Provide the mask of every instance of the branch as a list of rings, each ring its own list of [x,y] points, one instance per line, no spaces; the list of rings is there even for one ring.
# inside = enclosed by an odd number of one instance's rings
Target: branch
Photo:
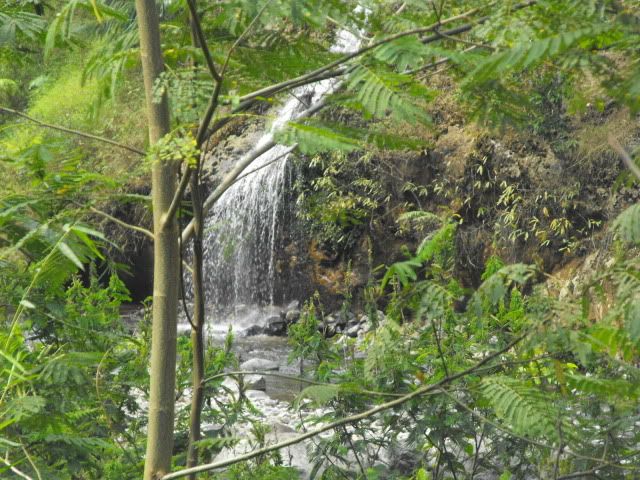
[[[7,458],[0,458],[5,465],[15,474],[20,477],[26,480],[34,480],[29,476],[15,467],[9,462]]]
[[[141,227],[127,223],[107,213],[97,209],[94,207],[90,207],[91,211],[106,218],[111,221],[123,227],[136,231],[145,235],[153,241],[155,237],[151,231]]]
[[[216,86],[213,93],[204,115],[199,125],[196,137],[197,148],[200,148],[207,136],[207,131],[213,115],[219,104],[219,97],[224,79],[232,53],[236,49],[239,44],[248,34],[272,0],[268,0],[256,15],[252,21],[232,45],[227,53],[222,69],[216,80]],[[194,0],[189,0],[190,5]]]
[[[491,45],[480,43],[475,42],[453,36],[448,34],[444,32],[437,31],[436,33],[442,38],[446,39],[471,46],[475,48],[483,48],[488,49],[493,51],[497,51],[498,49]]]
[[[608,138],[608,141],[610,145],[620,156],[626,166],[639,181],[640,179],[640,169],[635,163],[627,151],[623,147],[620,143],[614,136],[610,134]]]
[[[181,204],[184,193],[189,183],[190,178],[194,167],[188,164],[185,172],[182,177],[171,203],[168,209],[163,216],[160,224],[162,229],[168,224],[176,213]]]
[[[0,107],[0,112],[15,115],[23,118],[42,127],[60,131],[109,144],[129,151],[145,157],[145,152],[136,148],[129,146],[107,138],[76,130],[43,122],[30,116],[12,109],[4,107]]]
[[[249,101],[259,97],[269,96],[289,88],[293,88],[317,81],[321,75],[380,46],[407,36],[418,35],[431,32],[435,32],[444,25],[468,18],[495,3],[491,2],[487,6],[475,8],[463,13],[440,21],[429,26],[410,30],[389,36],[344,56],[339,59],[313,71],[295,78],[257,90],[240,98],[240,106]],[[487,15],[466,24],[421,39],[424,44],[431,43],[441,39],[443,35],[450,36],[469,31],[476,25],[484,23],[492,17]],[[529,0],[513,7],[512,12],[535,5],[538,0]],[[329,76],[338,76],[347,72],[346,71],[329,73]]]
[[[284,441],[230,459],[189,468],[165,475],[161,480],[172,480],[192,474],[204,472],[225,467],[263,455],[272,451],[278,450],[291,445],[296,444],[330,430],[368,418],[378,413],[403,404],[417,397],[432,393],[439,393],[443,386],[470,374],[493,359],[508,351],[523,340],[528,334],[524,334],[515,339],[502,349],[489,355],[472,367],[430,385],[423,386],[410,393],[391,401],[384,403],[355,415],[335,421]]]
[[[203,205],[203,215],[207,215],[212,206],[222,195],[227,189],[231,187],[247,166],[276,145],[272,138],[259,147],[251,150],[242,157],[225,177],[215,190],[208,196]],[[297,118],[303,118],[314,114],[327,104],[322,100],[301,113]],[[195,223],[192,219],[182,233],[182,243],[186,244],[194,233],[194,227]]]
[[[195,0],[187,0],[187,2],[192,20],[192,27],[200,45],[201,50],[202,50],[209,70],[213,78],[218,84],[222,83],[222,76],[218,73],[214,63],[207,43],[203,33],[199,17],[195,3]]]
[[[312,385],[338,387],[342,384],[335,384],[316,381],[301,377],[282,374],[274,372],[264,371],[231,371],[214,375],[203,380],[201,384],[205,384],[217,379],[232,376],[256,375],[267,376],[289,380],[298,381]],[[350,391],[347,393],[361,394],[386,397],[401,397],[404,395],[401,394],[360,389],[356,391]]]

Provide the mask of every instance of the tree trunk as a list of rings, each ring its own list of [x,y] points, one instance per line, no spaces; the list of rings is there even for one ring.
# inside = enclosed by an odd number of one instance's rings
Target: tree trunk
[[[175,386],[177,312],[179,271],[178,227],[175,215],[165,218],[176,191],[177,165],[173,162],[163,162],[155,160],[152,167],[152,196],[154,227],[154,266],[153,307],[149,411],[144,480],[157,480],[170,471],[173,445]],[[166,93],[160,98],[154,99],[153,89],[154,83],[164,69],[160,39],[158,15],[155,0],[136,0],[136,6],[146,100],[150,144],[155,144],[170,131],[169,109]]]

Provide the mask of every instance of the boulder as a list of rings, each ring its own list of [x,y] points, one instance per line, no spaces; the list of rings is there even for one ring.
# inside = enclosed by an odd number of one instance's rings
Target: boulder
[[[355,324],[347,329],[345,333],[349,336],[349,337],[354,338],[358,337],[358,334],[361,328],[359,324]]]
[[[265,334],[265,328],[258,325],[253,325],[249,327],[244,331],[245,336],[253,336]]]
[[[266,391],[266,380],[264,376],[258,375],[249,375],[244,377],[244,383],[246,390],[251,390]]]
[[[272,316],[267,319],[265,330],[265,333],[269,335],[276,336],[282,336],[286,335],[287,331],[287,325],[286,321],[279,316]]]
[[[285,321],[289,324],[294,323],[298,321],[301,315],[301,314],[300,310],[296,309],[291,309],[293,310],[288,310],[285,315]]]
[[[241,370],[248,371],[262,371],[279,370],[279,365],[275,362],[267,359],[257,358],[253,358],[243,362],[240,366]]]

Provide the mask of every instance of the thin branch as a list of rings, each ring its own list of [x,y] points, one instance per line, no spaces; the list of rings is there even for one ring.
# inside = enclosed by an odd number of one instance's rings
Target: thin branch
[[[38,480],[42,480],[42,478],[39,470],[36,466],[28,452],[25,447],[21,443],[21,448],[27,459],[30,464],[35,472],[37,476]]]
[[[222,76],[217,71],[205,38],[203,33],[200,20],[195,3],[195,0],[186,0],[189,8],[192,21],[192,27],[200,45],[201,50],[202,50],[209,70],[214,80],[219,84],[222,82]]]
[[[204,115],[199,125],[196,137],[196,144],[199,149],[207,136],[207,130],[214,114],[219,104],[219,97],[224,79],[232,53],[239,44],[249,33],[272,0],[268,0],[257,14],[252,21],[236,40],[227,53],[221,72],[218,76],[215,88]],[[189,0],[190,5],[194,0]]]
[[[189,183],[190,178],[194,167],[188,164],[186,170],[182,177],[171,203],[168,209],[163,216],[161,223],[161,228],[164,228],[171,220],[176,213],[181,204],[184,193]]]
[[[234,184],[238,182],[244,178],[261,170],[279,161],[288,155],[292,152],[297,148],[298,144],[296,143],[289,148],[279,156],[264,164],[239,176],[234,180],[232,184]]]
[[[481,414],[445,390],[440,388],[440,393],[448,397],[459,406],[477,418],[482,422],[492,426],[505,434],[518,439],[528,444],[552,451],[556,448],[552,445],[548,444],[518,434]],[[635,471],[639,469],[635,467],[612,463],[602,459],[584,455],[570,451],[565,452],[578,459],[602,463],[599,468],[608,467]],[[557,477],[559,479],[564,477]]]
[[[341,384],[334,384],[316,381],[302,377],[282,374],[274,372],[264,371],[232,371],[228,372],[225,372],[203,379],[202,383],[205,384],[217,379],[232,376],[256,375],[267,376],[289,380],[297,381],[312,385],[339,387]],[[355,391],[349,391],[348,393],[364,394],[368,395],[386,397],[394,397],[399,398],[404,396],[404,394],[400,394],[367,390],[359,390]]]
[[[639,181],[640,179],[640,169],[635,163],[628,152],[624,148],[620,143],[614,136],[610,134],[608,138],[608,141],[610,145],[620,156],[626,166]]]
[[[94,207],[90,207],[91,211],[106,218],[111,221],[123,227],[136,231],[145,235],[154,241],[154,235],[151,231],[141,227],[135,225],[129,224],[107,213],[97,209]]]
[[[330,63],[310,72],[289,80],[257,90],[240,98],[240,103],[262,96],[269,96],[290,87],[298,86],[301,84],[314,82],[318,76],[336,68],[353,59],[383,45],[407,36],[418,35],[434,31],[443,25],[467,18],[477,13],[487,7],[478,7],[428,26],[409,30],[388,36],[380,40],[351,53],[347,54],[340,58]],[[468,29],[472,27],[470,23]]]
[[[218,186],[206,199],[203,206],[203,215],[207,214],[213,205],[236,180],[250,164],[263,154],[273,148],[276,144],[273,140],[269,140],[259,147],[253,149],[248,152],[238,161],[234,167],[224,178]],[[322,100],[299,114],[296,118],[303,118],[314,114],[327,104]],[[182,243],[186,244],[193,234],[195,222],[192,219],[182,232]]]
[[[272,2],[274,0],[267,0],[265,3],[257,13],[251,22],[242,33],[231,46],[227,54],[222,70],[221,76],[224,77],[230,59],[232,54],[239,44],[243,41],[253,28],[266,9]]]
[[[483,48],[495,51],[498,49],[491,45],[480,43],[475,42],[453,36],[450,35],[444,32],[437,31],[436,33],[442,38],[450,40],[456,42],[464,44],[477,48]]]
[[[8,460],[8,454],[7,452],[7,457],[3,458],[0,458],[2,461],[13,473],[26,480],[34,480],[29,476],[12,465]]]
[[[163,476],[161,480],[171,480],[184,477],[191,474],[214,470],[225,467],[244,461],[296,444],[330,430],[368,418],[378,413],[403,404],[413,399],[423,395],[441,391],[444,386],[458,379],[469,375],[482,366],[508,351],[523,340],[527,334],[523,334],[511,342],[504,348],[489,355],[473,366],[449,377],[444,378],[433,384],[423,386],[408,394],[365,411],[330,423],[284,441],[230,459],[181,470]]]
[[[5,113],[15,115],[25,119],[39,126],[59,131],[102,142],[124,149],[142,156],[145,156],[145,152],[134,147],[129,146],[107,138],[76,130],[56,125],[50,124],[34,118],[28,115],[6,107],[0,107],[0,113]]]

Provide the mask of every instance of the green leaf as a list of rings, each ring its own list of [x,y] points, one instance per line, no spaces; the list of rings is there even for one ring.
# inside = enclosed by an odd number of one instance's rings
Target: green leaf
[[[324,405],[337,397],[340,390],[340,385],[312,385],[302,390],[295,401],[299,405],[303,399],[310,399],[314,405]]]
[[[84,266],[78,257],[68,245],[64,242],[59,242],[57,245],[58,250],[66,257],[76,265],[80,270],[84,270]]]

